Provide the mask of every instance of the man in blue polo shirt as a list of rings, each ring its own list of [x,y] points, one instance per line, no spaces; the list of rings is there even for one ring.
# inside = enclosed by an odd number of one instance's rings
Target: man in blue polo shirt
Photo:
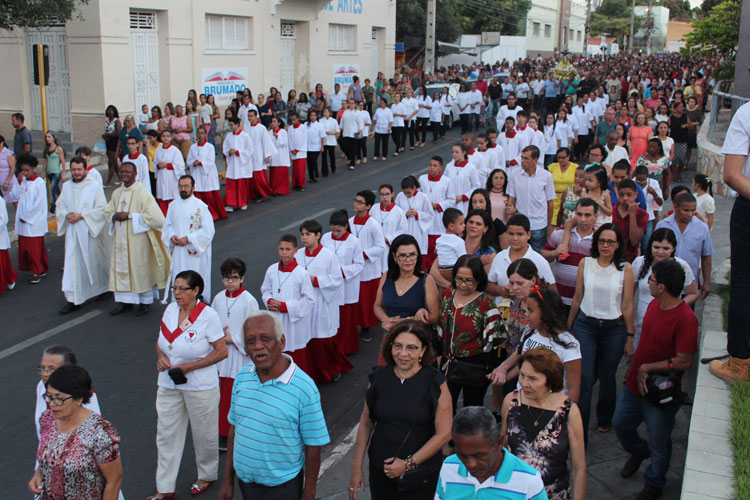
[[[544,89],[545,99],[544,104],[546,113],[557,113],[558,97],[560,89],[560,85],[558,81],[556,81],[552,72],[550,72],[547,79],[544,83]]]
[[[503,437],[492,413],[486,407],[470,406],[459,410],[453,420],[452,433],[456,454],[447,457],[441,468],[435,496],[435,500],[522,500],[544,500],[548,499],[540,473],[505,449]]]
[[[237,474],[243,499],[262,500],[293,499],[314,500],[321,458],[320,447],[330,442],[317,388],[311,378],[298,368],[290,356],[283,354],[285,343],[281,321],[269,311],[259,311],[250,315],[243,325],[245,348],[252,361],[241,370],[235,378],[228,420],[231,425],[228,433],[226,467],[222,486],[218,496],[219,500],[232,500],[234,492],[234,478]]]

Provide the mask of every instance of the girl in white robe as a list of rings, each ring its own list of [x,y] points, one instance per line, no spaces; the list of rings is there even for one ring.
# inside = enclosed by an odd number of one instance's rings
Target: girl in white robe
[[[389,244],[398,236],[407,232],[407,222],[405,212],[393,201],[394,195],[393,187],[389,184],[384,184],[379,187],[379,192],[381,199],[381,203],[372,206],[370,210],[370,215],[380,223],[386,245],[386,249],[381,255],[381,268],[384,270],[388,268],[387,259]]]
[[[423,255],[423,265],[426,269],[430,269],[437,254],[435,245],[436,241],[445,231],[442,221],[442,214],[448,208],[454,208],[456,197],[453,185],[450,179],[446,177],[442,174],[443,166],[442,161],[432,158],[429,163],[428,173],[423,175],[419,179],[419,184],[422,190],[430,199],[433,216],[430,228],[428,230],[428,244],[426,255]]]
[[[424,260],[428,246],[428,231],[432,228],[433,212],[432,205],[428,196],[419,190],[419,184],[414,176],[408,176],[401,180],[402,192],[397,195],[396,199],[396,203],[405,213],[407,220],[407,233],[413,236],[417,241]]]
[[[477,188],[482,187],[479,178],[479,174],[476,166],[468,161],[466,157],[466,147],[462,144],[455,144],[452,148],[452,152],[453,160],[446,166],[444,176],[451,180],[454,189],[455,199],[454,207],[460,210],[466,215],[469,209],[469,204],[471,193]]]

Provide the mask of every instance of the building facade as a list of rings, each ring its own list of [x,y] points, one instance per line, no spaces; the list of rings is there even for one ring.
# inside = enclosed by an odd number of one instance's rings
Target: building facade
[[[165,102],[184,103],[189,89],[214,94],[223,108],[234,91],[249,87],[255,95],[276,86],[286,98],[287,91],[308,92],[321,82],[326,92],[331,92],[335,81],[346,83],[354,74],[374,80],[380,70],[389,75],[394,69],[395,21],[395,0],[131,0],[92,0],[81,7],[82,21],[75,19],[63,25],[37,30],[0,31],[0,60],[18,71],[6,71],[0,101],[0,123],[8,123],[13,112],[22,111],[33,129],[41,129],[39,87],[33,84],[31,44],[44,43],[50,47],[50,81],[47,91],[49,129],[72,133],[72,140],[89,144],[97,141],[103,130],[104,109],[110,104],[117,106],[121,115],[138,112],[143,104],[163,106]]]
[[[524,23],[528,57],[536,57],[540,54],[544,57],[549,57],[564,51],[581,55],[586,49],[586,35],[585,31],[586,17],[586,2],[582,0],[532,0],[531,8],[528,12]]]
[[[633,48],[637,50],[642,50],[648,53],[652,53],[665,51],[666,47],[667,34],[669,19],[669,8],[661,6],[647,7],[649,6],[635,6],[635,15],[644,19],[640,29],[634,34],[633,41]],[[646,21],[650,16],[653,21],[653,28],[651,29],[650,46],[649,45],[649,31],[646,25]]]

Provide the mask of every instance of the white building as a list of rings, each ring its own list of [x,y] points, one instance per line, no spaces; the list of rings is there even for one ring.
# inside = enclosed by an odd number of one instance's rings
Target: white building
[[[527,53],[529,57],[537,57],[538,53],[543,57],[549,57],[566,50],[572,53],[583,54],[586,49],[585,42],[586,4],[585,0],[532,0],[531,7],[527,14],[525,25],[527,43]]]
[[[648,35],[647,30],[644,25],[650,15],[653,20],[653,28],[651,34],[651,42],[650,51],[651,53],[665,50],[669,20],[669,8],[661,6],[647,7],[649,6],[635,6],[635,15],[642,18],[641,28],[634,34],[633,47],[636,49],[649,50],[648,43]]]
[[[33,129],[41,129],[39,87],[33,84],[31,44],[42,43],[50,46],[50,81],[47,91],[49,129],[59,131],[71,131],[75,141],[93,145],[103,132],[104,109],[110,104],[117,106],[121,115],[140,111],[142,104],[163,106],[165,102],[184,103],[189,89],[196,89],[198,93],[212,93],[222,102],[237,89],[249,87],[255,95],[276,86],[286,98],[287,91],[308,92],[319,82],[330,93],[335,80],[345,81],[355,74],[374,80],[379,70],[388,74],[393,71],[396,3],[391,0],[91,0],[87,5],[80,5],[84,21],[75,19],[64,25],[37,30],[0,31],[0,58],[5,69],[0,97],[0,123],[10,123],[10,113],[22,111]]]

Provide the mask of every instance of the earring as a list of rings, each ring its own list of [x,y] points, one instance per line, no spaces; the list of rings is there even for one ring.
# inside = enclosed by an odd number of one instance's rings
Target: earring
[[[420,356],[418,360],[421,364],[422,361],[422,356]]]

